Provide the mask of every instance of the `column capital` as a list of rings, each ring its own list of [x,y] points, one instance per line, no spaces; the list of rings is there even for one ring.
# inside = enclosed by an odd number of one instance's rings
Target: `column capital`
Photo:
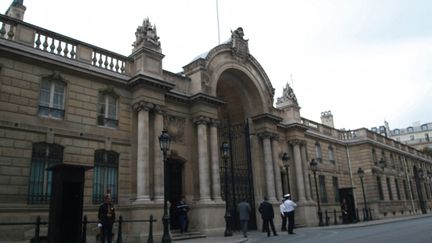
[[[138,112],[142,110],[145,111],[150,111],[153,107],[154,109],[154,104],[153,104],[149,102],[145,101],[141,100],[143,101],[139,101],[133,104],[132,107],[134,111]]]
[[[210,121],[210,126],[213,127],[217,127],[221,124],[221,120],[219,119],[215,119],[211,118]]]
[[[164,115],[168,112],[166,112],[166,107],[164,106],[158,105],[154,105],[153,110],[156,114]]]
[[[209,123],[211,119],[208,117],[202,116],[199,116],[192,118],[192,122],[198,125],[204,124],[205,125]]]
[[[278,137],[279,136],[275,133],[271,133],[273,132],[264,131],[266,132],[261,132],[257,134],[259,138],[264,139],[268,138],[269,139],[277,139]]]
[[[297,139],[292,139],[294,140],[290,140],[289,139],[288,144],[293,145],[306,145],[306,141],[305,140]]]

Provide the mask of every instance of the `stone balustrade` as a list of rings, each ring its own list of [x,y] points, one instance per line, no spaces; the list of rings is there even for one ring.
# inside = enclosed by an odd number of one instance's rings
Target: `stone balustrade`
[[[134,59],[94,46],[83,42],[39,27],[10,17],[0,14],[0,39],[4,39],[26,45],[45,52],[86,63],[99,68],[122,74],[129,74],[129,68]]]

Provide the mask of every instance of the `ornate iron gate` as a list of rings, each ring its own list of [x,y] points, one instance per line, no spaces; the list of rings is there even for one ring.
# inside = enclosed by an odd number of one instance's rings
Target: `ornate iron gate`
[[[244,123],[232,124],[228,121],[223,121],[220,129],[219,138],[220,143],[224,142],[228,142],[230,149],[230,156],[228,160],[228,175],[225,179],[224,168],[222,167],[220,176],[221,180],[222,188],[225,188],[225,183],[227,183],[229,188],[227,193],[223,191],[222,194],[223,198],[227,203],[231,209],[231,215],[233,216],[232,227],[234,229],[240,229],[240,224],[236,205],[244,199],[250,204],[252,209],[249,222],[249,229],[257,229],[255,213],[255,206],[253,184],[250,143],[249,128],[248,119]],[[226,199],[225,194],[229,197]]]

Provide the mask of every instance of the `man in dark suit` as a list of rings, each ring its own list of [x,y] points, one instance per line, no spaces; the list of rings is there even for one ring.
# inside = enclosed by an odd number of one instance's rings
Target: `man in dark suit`
[[[100,206],[98,212],[99,225],[101,228],[101,243],[105,243],[105,239],[107,243],[112,243],[112,232],[113,226],[115,219],[115,211],[114,206],[111,201],[111,197],[110,194],[106,194],[104,199],[105,201]]]
[[[272,204],[268,202],[268,198],[266,197],[264,197],[264,201],[260,204],[258,211],[260,212],[264,223],[264,228],[267,232],[268,238],[270,235],[270,231],[269,224],[275,237],[276,236],[277,236],[276,230],[275,229],[273,220],[274,216],[274,212]]]

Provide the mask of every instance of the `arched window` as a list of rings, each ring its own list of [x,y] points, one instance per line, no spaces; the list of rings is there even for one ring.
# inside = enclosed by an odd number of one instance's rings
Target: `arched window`
[[[408,127],[407,130],[407,132],[413,132],[414,131],[413,127]]]
[[[93,199],[93,203],[96,204],[103,202],[105,193],[110,192],[113,203],[117,203],[118,197],[118,177],[119,157],[119,153],[112,151],[100,150],[96,150],[95,153],[94,169],[93,182],[93,193],[92,197]]]
[[[42,204],[49,203],[51,195],[52,171],[46,169],[52,166],[63,162],[63,146],[56,144],[51,144],[44,142],[43,142],[33,144],[31,161],[30,164],[30,172],[28,190],[28,204]]]
[[[399,135],[400,133],[400,129],[394,129],[393,132],[394,135]]]
[[[421,130],[424,131],[428,130],[428,124],[425,124],[421,125]]]

